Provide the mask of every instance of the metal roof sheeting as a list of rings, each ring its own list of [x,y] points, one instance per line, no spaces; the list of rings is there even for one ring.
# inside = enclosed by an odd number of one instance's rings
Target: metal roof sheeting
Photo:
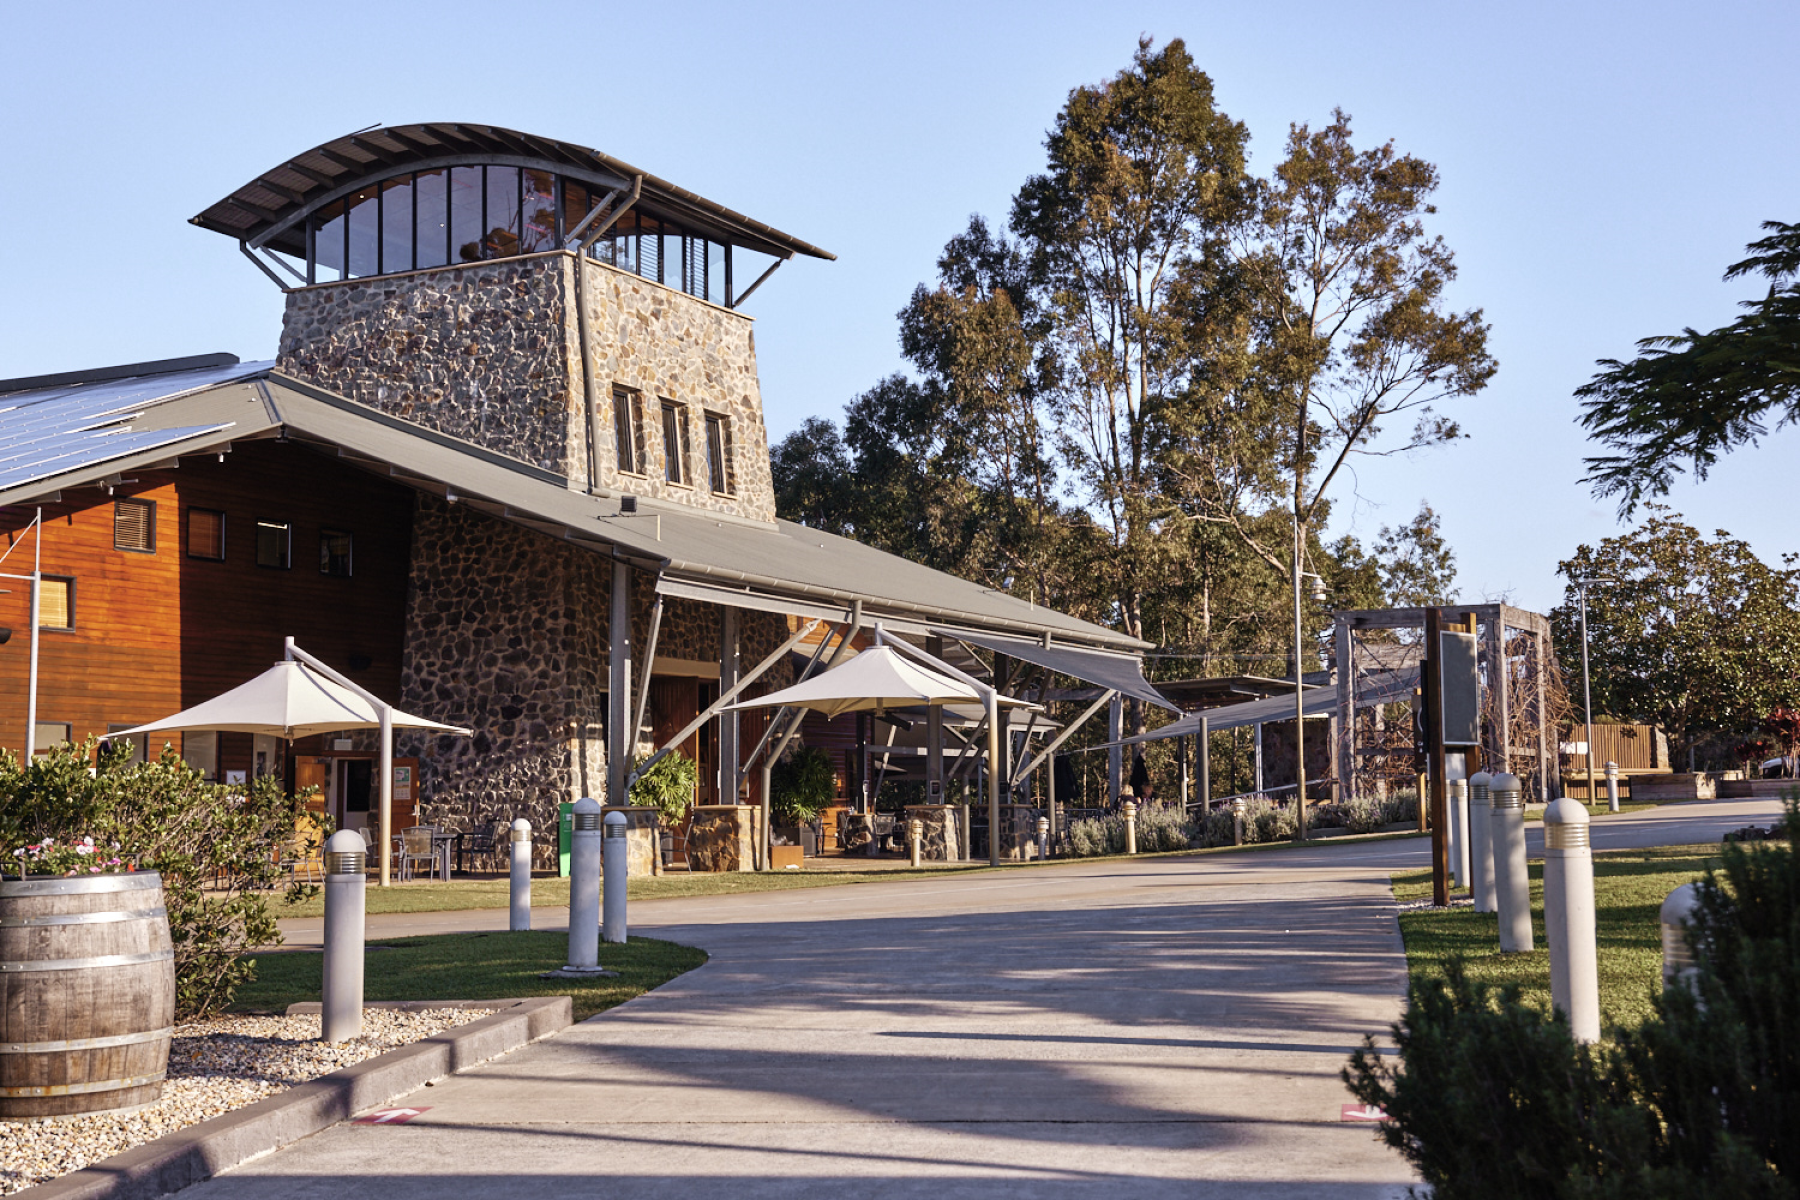
[[[214,419],[179,423],[147,418],[154,409],[185,396],[264,373],[269,363],[235,364],[70,383],[0,393],[0,493],[227,430],[231,422]]]

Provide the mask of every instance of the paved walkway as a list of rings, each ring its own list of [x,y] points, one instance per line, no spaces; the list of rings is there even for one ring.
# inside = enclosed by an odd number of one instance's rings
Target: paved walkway
[[[1338,1121],[1347,1094],[1335,1074],[1363,1033],[1381,1031],[1398,1016],[1406,972],[1386,875],[1425,862],[1425,843],[1419,840],[1131,862],[1112,861],[910,882],[637,903],[632,928],[707,948],[708,964],[623,1007],[410,1098],[429,1110],[406,1126],[339,1126],[194,1190],[197,1197],[418,1197],[485,1192],[551,1197],[998,1196],[1368,1197],[1404,1195],[1410,1171],[1365,1129]],[[1670,807],[1596,822],[1601,847],[1708,840],[1779,808],[1765,801]],[[378,920],[384,933],[421,933],[504,922],[499,914],[403,914]]]

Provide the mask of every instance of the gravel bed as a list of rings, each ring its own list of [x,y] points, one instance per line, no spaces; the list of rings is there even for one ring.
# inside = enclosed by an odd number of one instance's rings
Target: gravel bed
[[[0,1195],[12,1194],[320,1076],[489,1014],[483,1009],[444,1009],[413,1011],[365,1008],[363,1036],[340,1044],[321,1043],[319,1015],[283,1016],[229,1015],[177,1026],[172,1037],[168,1076],[160,1102],[135,1112],[25,1121],[0,1121]]]

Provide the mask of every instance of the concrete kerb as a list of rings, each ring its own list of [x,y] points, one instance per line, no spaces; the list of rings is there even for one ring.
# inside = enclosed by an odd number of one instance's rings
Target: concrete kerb
[[[561,996],[483,1001],[369,1002],[366,1006],[404,1009],[471,1008],[499,1010],[487,1016],[296,1086],[278,1094],[189,1127],[30,1189],[33,1200],[152,1200],[200,1182],[237,1165],[272,1152],[372,1108],[382,1106],[433,1081],[497,1057],[572,1025],[572,999]],[[290,1005],[289,1014],[319,1012],[317,1003]]]

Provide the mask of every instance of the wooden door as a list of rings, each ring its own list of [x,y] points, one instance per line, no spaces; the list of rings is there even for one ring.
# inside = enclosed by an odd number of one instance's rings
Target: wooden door
[[[318,790],[305,802],[309,811],[323,814],[328,810],[329,767],[331,760],[327,758],[311,757],[297,757],[295,764],[295,786],[297,791],[302,791],[310,787]]]

